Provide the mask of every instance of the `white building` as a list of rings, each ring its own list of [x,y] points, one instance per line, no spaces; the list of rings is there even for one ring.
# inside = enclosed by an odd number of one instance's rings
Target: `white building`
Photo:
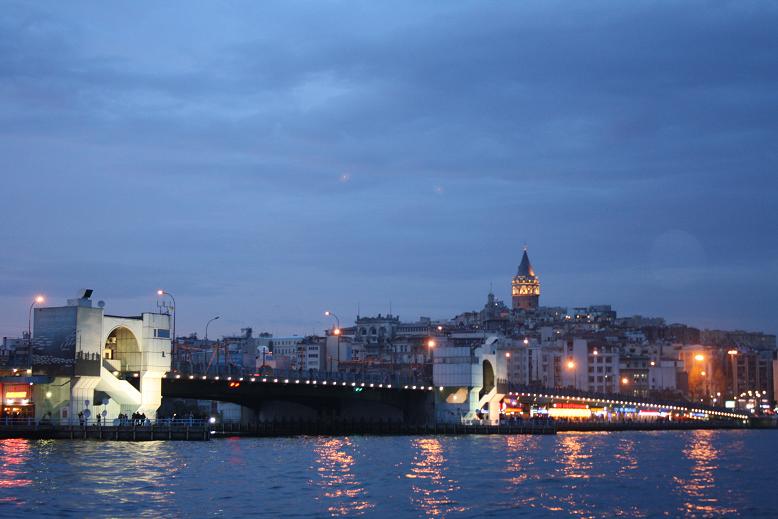
[[[50,383],[35,384],[33,395],[36,419],[46,416],[77,424],[79,414],[94,420],[99,413],[102,418],[111,421],[121,413],[129,414],[139,412],[152,419],[161,403],[161,379],[170,368],[170,316],[166,314],[147,313],[125,317],[104,314],[103,303],[93,308],[90,297],[93,290],[85,290],[79,298],[68,300],[67,306],[35,308],[32,361],[34,374],[48,376]],[[138,389],[125,378],[137,379]]]
[[[453,422],[474,420],[482,411],[490,423],[499,422],[499,405],[505,395],[501,383],[507,379],[507,358],[505,354],[505,346],[499,337],[489,337],[477,348],[449,346],[436,349],[433,366],[433,379],[437,404],[436,409],[436,419],[440,422]]]

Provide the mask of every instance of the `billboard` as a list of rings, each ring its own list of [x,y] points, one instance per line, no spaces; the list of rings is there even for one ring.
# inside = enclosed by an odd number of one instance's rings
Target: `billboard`
[[[32,364],[35,371],[51,376],[70,376],[79,375],[100,376],[100,364],[102,332],[102,309],[76,306],[35,308],[35,317]]]

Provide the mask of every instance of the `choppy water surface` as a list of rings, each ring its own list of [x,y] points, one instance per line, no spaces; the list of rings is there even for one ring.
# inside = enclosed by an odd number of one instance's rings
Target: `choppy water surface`
[[[117,442],[0,440],[0,515],[5,516],[161,516],[185,517],[265,515],[271,517],[333,516],[454,517],[575,516],[588,517],[717,516],[778,517],[777,431],[692,431],[583,434],[574,433],[551,436],[378,437],[327,437],[217,440],[209,442]]]

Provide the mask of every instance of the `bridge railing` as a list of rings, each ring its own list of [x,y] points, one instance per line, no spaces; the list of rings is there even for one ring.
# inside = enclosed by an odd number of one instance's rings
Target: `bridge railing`
[[[178,370],[172,371],[167,375],[187,377],[214,379],[217,375],[221,379],[233,379],[254,377],[296,380],[324,381],[342,383],[371,384],[398,387],[402,387],[406,385],[419,386],[430,386],[432,382],[429,377],[410,376],[394,373],[357,373],[341,371],[297,370],[272,369],[266,368],[260,370],[244,368],[240,370],[231,369],[229,374],[218,375],[212,369],[210,373],[186,370]]]
[[[203,427],[210,422],[208,419],[198,418],[182,418],[134,419],[108,419],[108,420],[92,418],[72,419],[51,419],[45,418],[37,419],[33,417],[2,417],[0,420],[0,427],[44,427],[49,426],[76,425],[88,427],[96,426],[147,427]]]
[[[572,388],[551,388],[539,386],[511,384],[503,380],[497,381],[501,388],[501,392],[518,394],[522,393],[527,394],[550,395],[573,398],[577,398],[594,401],[614,401],[670,408],[674,407],[718,414],[733,414],[748,418],[747,414],[743,412],[738,412],[733,409],[712,406],[688,401],[663,399],[616,393],[601,393],[585,391]]]

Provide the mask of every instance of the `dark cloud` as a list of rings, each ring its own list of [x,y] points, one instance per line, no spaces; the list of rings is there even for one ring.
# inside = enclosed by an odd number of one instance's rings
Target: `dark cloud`
[[[28,294],[41,289],[61,299],[83,284],[100,285],[120,308],[129,308],[162,283],[189,302],[180,326],[193,329],[216,308],[230,322],[304,333],[319,326],[322,307],[384,311],[391,300],[399,313],[441,316],[480,305],[490,281],[504,298],[523,243],[527,241],[543,281],[545,303],[564,305],[611,302],[625,312],[651,313],[710,326],[725,325],[774,330],[778,265],[777,217],[771,197],[777,187],[778,9],[764,2],[733,2],[458,3],[359,4],[355,3],[225,3],[217,7],[128,3],[100,7],[65,4],[7,4],[0,22],[0,166],[4,183],[0,307],[12,316]],[[3,319],[2,334],[15,334],[22,321]]]

